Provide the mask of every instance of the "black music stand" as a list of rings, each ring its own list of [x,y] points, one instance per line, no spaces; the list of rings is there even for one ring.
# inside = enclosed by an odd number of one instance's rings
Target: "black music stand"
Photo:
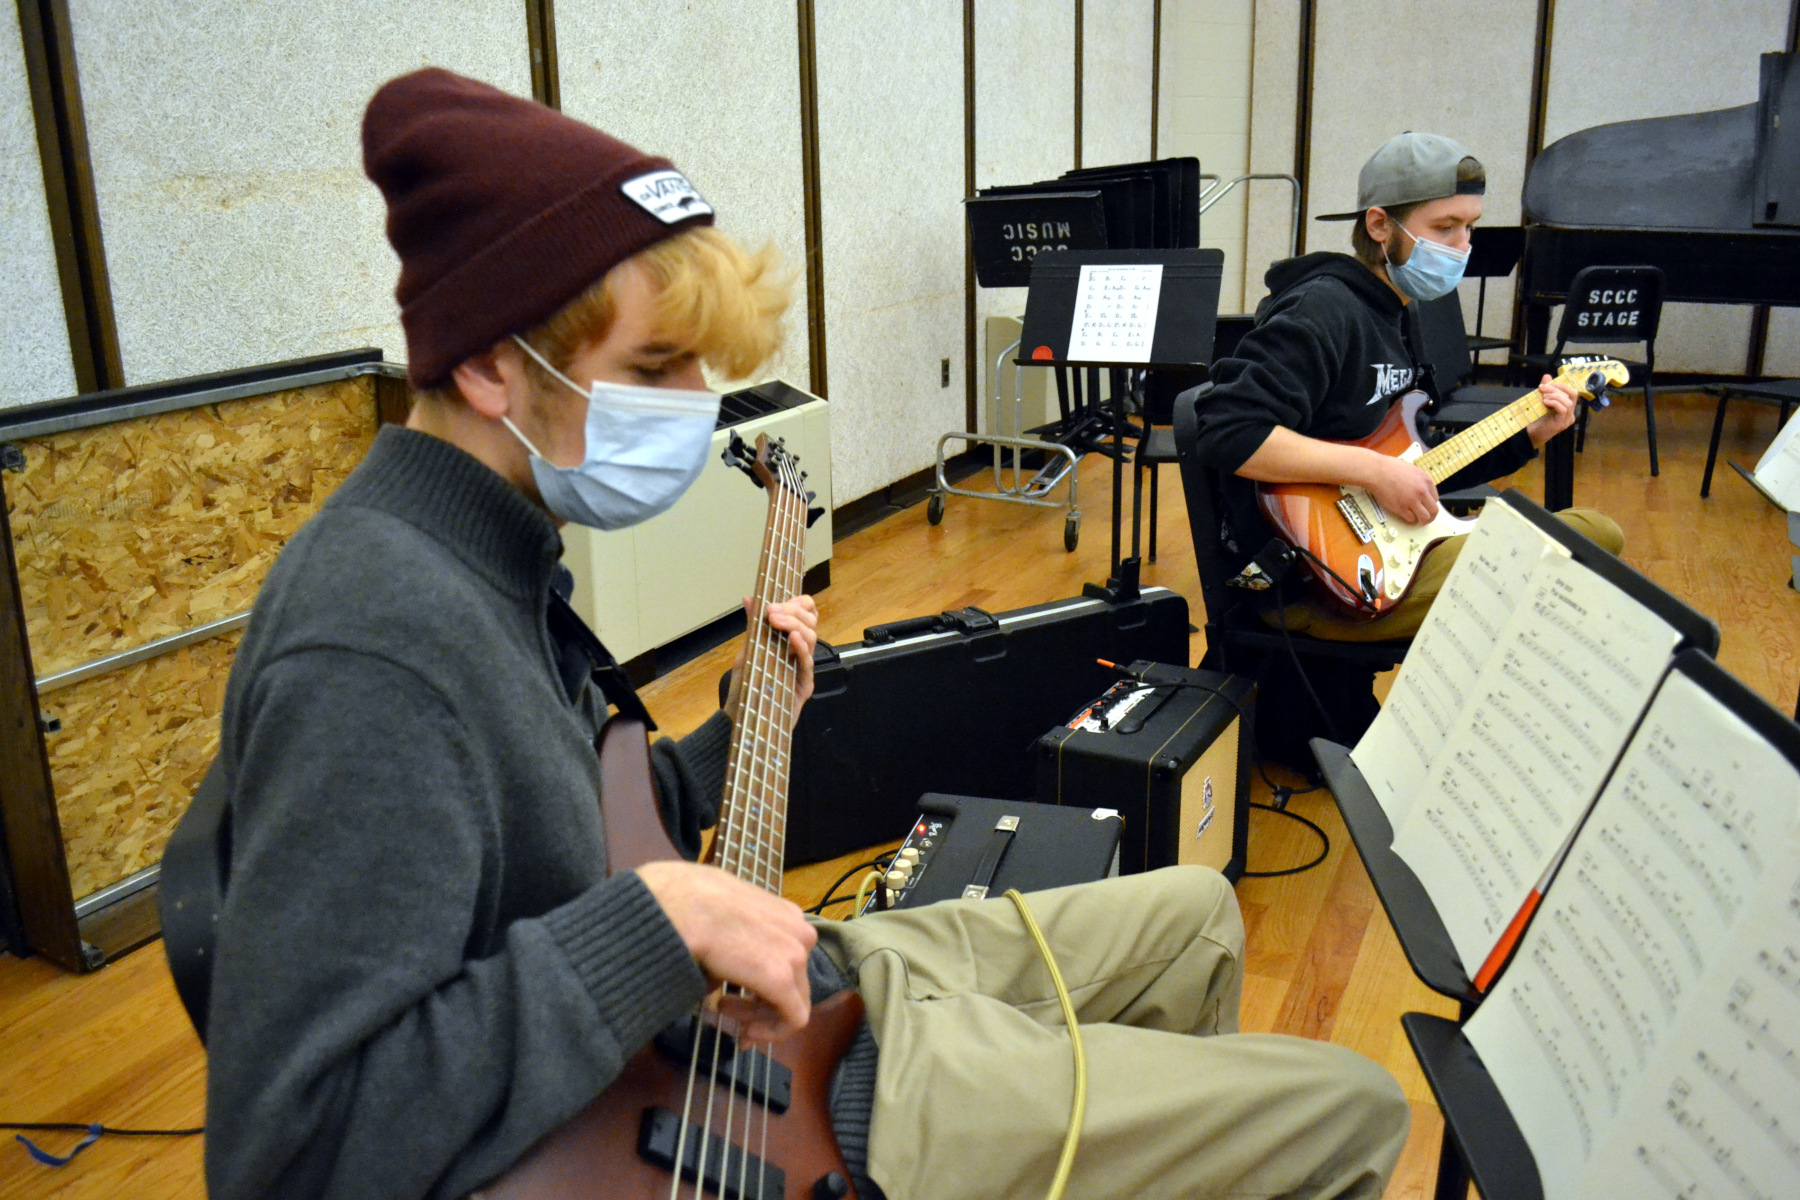
[[[1405,956],[1418,978],[1434,991],[1458,1001],[1459,1015],[1452,1028],[1471,1015],[1481,1000],[1439,914],[1414,872],[1391,848],[1395,830],[1345,746],[1316,738],[1310,746]],[[1558,519],[1515,489],[1508,489],[1503,497],[1521,516],[1569,550],[1575,560],[1668,622],[1679,634],[1676,652],[1691,650],[1710,656],[1718,653],[1719,631],[1715,623]],[[1436,1198],[1462,1200],[1476,1165],[1457,1153],[1457,1146],[1474,1144],[1446,1137],[1441,1145]],[[1409,1013],[1403,1020],[1418,1049],[1413,1025],[1444,1019]],[[1542,1195],[1539,1191],[1492,1191],[1482,1184],[1483,1197]],[[1440,1092],[1440,1105],[1450,1112]]]
[[[1222,250],[1192,249],[1073,251],[1041,254],[1034,260],[1017,364],[1057,367],[1059,392],[1067,387],[1062,368],[1086,370],[1088,401],[1098,401],[1100,370],[1110,371],[1110,448],[1101,447],[1112,459],[1111,579],[1120,580],[1125,420],[1122,403],[1134,371],[1149,369],[1203,370],[1210,361],[1223,267]],[[1162,268],[1153,327],[1140,357],[1122,353],[1115,357],[1071,356],[1071,348],[1085,268],[1158,265]],[[1133,561],[1141,534],[1141,495],[1133,503]]]
[[[1474,332],[1468,336],[1468,349],[1477,356],[1484,351],[1513,348],[1513,338],[1495,338],[1484,335],[1485,289],[1489,278],[1510,276],[1518,266],[1524,248],[1524,231],[1522,226],[1499,227],[1482,225],[1471,229],[1471,247],[1465,275],[1479,280],[1477,312]]]

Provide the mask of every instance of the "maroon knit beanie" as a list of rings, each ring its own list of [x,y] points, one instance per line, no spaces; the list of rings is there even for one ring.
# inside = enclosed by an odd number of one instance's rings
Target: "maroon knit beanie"
[[[402,264],[396,292],[408,346],[410,383],[423,390],[444,385],[455,366],[509,336],[535,328],[628,257],[693,226],[713,223],[712,210],[672,165],[544,106],[503,93],[488,85],[433,67],[389,81],[372,97],[363,122],[364,170],[382,191],[388,207],[387,235]]]

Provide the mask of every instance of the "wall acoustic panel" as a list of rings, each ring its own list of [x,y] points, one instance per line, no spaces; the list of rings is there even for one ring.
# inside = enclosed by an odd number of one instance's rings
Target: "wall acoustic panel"
[[[698,0],[694,3],[659,6],[656,20],[646,20],[640,7],[593,0],[563,0],[555,6],[562,111],[675,162],[716,209],[719,226],[750,247],[773,243],[795,282],[785,350],[760,374],[805,382],[809,374],[804,266],[804,207],[797,20],[794,5],[786,0]]]
[[[382,199],[361,171],[360,122],[369,95],[391,77],[429,64],[451,68],[520,95],[530,95],[525,15],[516,0],[387,0],[379,5],[247,4],[237,0],[195,0],[179,5],[69,1],[126,381],[142,383],[368,345],[405,359],[392,294],[398,267],[384,238]]]
[[[1296,125],[1299,106],[1298,77],[1301,10],[1299,0],[1252,0],[1252,20],[1248,168],[1255,173],[1294,174]],[[1294,235],[1292,191],[1281,183],[1261,182],[1249,195],[1245,220],[1242,311],[1252,313],[1267,291],[1264,279],[1268,264],[1291,255]],[[1299,232],[1304,246],[1304,213]]]
[[[1203,174],[1217,176],[1225,183],[1248,172],[1250,138],[1252,41],[1255,21],[1253,0],[1164,0],[1163,13],[1162,111],[1159,132],[1159,156],[1197,156]],[[1240,312],[1245,270],[1246,206],[1273,203],[1280,207],[1284,239],[1289,192],[1278,184],[1241,184],[1201,217],[1201,245],[1224,252],[1220,308],[1225,313]],[[1284,87],[1291,101],[1294,77],[1290,58]],[[1291,164],[1292,113],[1290,109],[1288,160]]]
[[[1083,94],[1082,159],[1084,168],[1149,159],[1154,6],[1152,0],[1085,0],[1083,7]]]
[[[1760,54],[1784,47],[1790,5],[1787,0],[1736,0],[1729,4],[1671,4],[1653,0],[1561,0],[1556,7],[1546,112],[1545,144],[1571,132],[1614,121],[1713,110],[1756,101]],[[1666,306],[1657,343],[1658,370],[1740,372],[1745,368],[1750,312],[1746,307],[1683,305]]]
[[[930,0],[895,0],[876,22],[846,6],[820,5],[816,18],[825,313],[830,362],[833,505],[852,501],[932,464],[939,435],[965,427],[964,375],[963,34],[960,8]],[[951,386],[941,384],[945,358]]]
[[[1073,122],[1075,9],[1073,0],[985,0],[975,5],[975,179],[977,188],[1051,180],[1074,166]],[[984,397],[992,391],[994,360],[1005,345],[989,345],[985,337],[989,316],[1020,316],[1024,313],[1026,289],[977,289],[976,305],[979,330],[980,386]],[[978,408],[980,428],[987,429],[988,403]]]
[[[0,13],[0,245],[4,246],[5,271],[0,274],[0,328],[6,329],[11,358],[6,372],[0,378],[0,406],[53,399],[74,393],[76,386],[53,246],[38,146],[30,101],[17,7],[9,4]]]

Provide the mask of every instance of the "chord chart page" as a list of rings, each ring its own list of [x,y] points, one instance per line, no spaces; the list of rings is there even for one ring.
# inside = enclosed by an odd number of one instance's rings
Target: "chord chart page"
[[[1490,499],[1406,656],[1395,681],[1376,718],[1350,755],[1397,831],[1402,826],[1455,719],[1471,699],[1478,676],[1542,561],[1552,556],[1567,557],[1569,552],[1500,499]]]
[[[1070,339],[1066,359],[1073,362],[1150,363],[1163,271],[1162,264],[1085,265],[1081,266]]]
[[[1426,780],[1414,809],[1392,844],[1429,893],[1467,970],[1478,968],[1584,813],[1654,691],[1679,638],[1667,622],[1570,558],[1549,558],[1535,571],[1530,592],[1517,608]]]
[[[1780,900],[1800,903],[1796,821],[1800,814],[1800,775],[1784,756],[1684,673],[1670,673],[1549,891],[1515,958],[1465,1030],[1533,1149],[1548,1200],[1605,1195],[1760,1195],[1760,1191],[1691,1192],[1579,1187],[1589,1167],[1611,1172],[1620,1162],[1608,1148],[1616,1136],[1641,1136],[1637,1102],[1651,1085],[1666,1102],[1676,1088],[1697,1089],[1696,1065],[1683,1039],[1704,1031],[1709,1063],[1735,1061],[1728,1048],[1743,1037],[1728,1034],[1731,986],[1742,986],[1746,953],[1765,950],[1784,960],[1800,941],[1756,917],[1774,883]],[[1800,995],[1772,976],[1746,993],[1763,1009],[1800,1002]],[[1800,1121],[1800,1075],[1759,1100],[1783,1102],[1791,1120]],[[1738,932],[1754,936],[1751,951],[1732,952]],[[1688,1057],[1682,1070],[1658,1070],[1672,1055]],[[1721,968],[1733,978],[1719,1000]],[[1781,1034],[1791,1048],[1800,1027]],[[1684,1162],[1694,1149],[1691,1139],[1678,1157]]]

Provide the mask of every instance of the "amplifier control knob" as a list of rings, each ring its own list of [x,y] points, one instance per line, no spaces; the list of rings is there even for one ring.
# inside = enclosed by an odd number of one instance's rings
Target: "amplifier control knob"
[[[911,872],[896,866],[888,871],[885,877],[886,886],[891,890],[898,890],[904,888],[910,877]]]
[[[920,857],[920,852],[916,847],[908,846],[900,850],[898,860],[902,862],[916,865]]]

